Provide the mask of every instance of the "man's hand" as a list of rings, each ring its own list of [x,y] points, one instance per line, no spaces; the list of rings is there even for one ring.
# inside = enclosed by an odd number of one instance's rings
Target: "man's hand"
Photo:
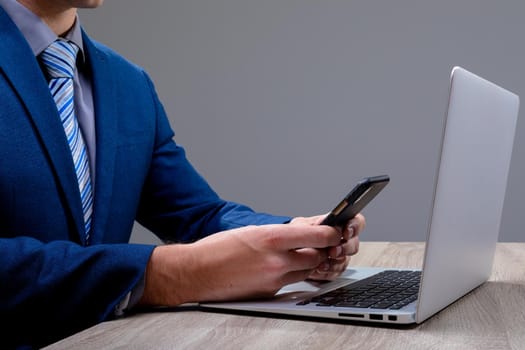
[[[357,253],[359,248],[359,234],[364,229],[366,222],[363,215],[357,214],[344,228],[340,228],[340,241],[336,246],[332,246],[327,249],[327,257],[313,272],[308,278],[318,280],[332,280],[339,276],[348,266],[351,256]],[[290,223],[292,225],[319,225],[326,215],[294,218]]]
[[[354,253],[357,249],[355,238],[350,239],[352,234],[356,237],[362,225],[360,220],[356,220],[352,229],[339,230],[328,226],[311,224],[308,219],[296,219],[292,224],[251,226],[218,233],[191,244],[178,244],[155,247],[147,267],[145,290],[140,305],[177,305],[188,302],[213,301],[273,296],[284,285],[304,280],[309,277],[327,278],[341,270],[346,263],[345,255]],[[348,241],[342,244],[342,238]],[[328,259],[331,253],[334,259]]]

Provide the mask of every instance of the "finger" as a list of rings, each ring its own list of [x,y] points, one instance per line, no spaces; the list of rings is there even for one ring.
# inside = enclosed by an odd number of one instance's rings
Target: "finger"
[[[329,258],[317,266],[316,271],[320,273],[324,273],[333,272],[334,270],[334,266],[335,266],[344,262],[346,258],[333,259]]]
[[[354,234],[358,234],[363,231],[366,225],[366,221],[365,217],[361,214],[359,213],[351,220],[350,221],[348,226],[353,228],[354,230]]]
[[[354,218],[349,221],[347,225],[345,225],[342,234],[342,240],[345,241],[349,240],[353,237],[358,235],[363,231],[366,224],[366,220],[362,214],[357,214]]]
[[[291,250],[289,253],[289,270],[291,271],[312,270],[316,268],[324,261],[328,260],[328,254],[326,249],[302,248],[303,249]]]
[[[359,236],[356,236],[344,243],[343,246],[344,255],[349,256],[357,254],[359,250],[360,241]]]
[[[341,244],[335,247],[330,247],[328,250],[328,256],[333,259],[357,254],[359,249],[359,237],[357,236],[347,241],[345,241]]]
[[[332,247],[328,248],[328,256],[333,259],[338,258],[349,255],[354,255],[358,253],[359,247],[359,236],[357,235],[352,238],[348,240],[342,239],[339,245]]]
[[[336,278],[341,275],[341,273],[345,271],[349,263],[350,259],[349,257],[345,257],[338,259],[329,259],[321,264],[320,264],[318,268],[313,271],[309,276],[309,278],[319,280],[332,280]]]
[[[283,273],[278,279],[277,287],[281,287],[288,284],[303,281],[320,265],[322,261],[329,259],[325,249],[303,248],[302,249],[290,250],[285,261],[287,272]]]
[[[341,233],[336,229],[332,227],[321,225],[314,226],[310,225],[298,225],[270,225],[260,226],[260,229],[266,230],[264,240],[270,249],[278,251],[283,251],[307,247],[314,248],[323,248],[339,244],[341,237]]]
[[[321,223],[329,214],[328,213],[326,214],[321,215],[314,217],[316,218],[315,223],[316,225],[320,225]]]
[[[290,222],[290,224],[299,224],[316,225],[320,224],[325,217],[327,215],[317,215],[319,216],[303,217],[297,217],[293,218]]]
[[[331,246],[328,250],[328,256],[332,259],[343,257],[346,253],[345,249],[344,244],[339,244],[339,245],[332,247]]]
[[[327,272],[320,272],[316,270],[317,271],[312,272],[307,278],[311,280],[322,281],[332,281],[339,277],[341,273]]]

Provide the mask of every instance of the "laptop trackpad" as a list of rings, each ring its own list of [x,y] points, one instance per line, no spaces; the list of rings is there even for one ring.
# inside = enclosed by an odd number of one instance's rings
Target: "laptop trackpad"
[[[357,281],[368,277],[382,270],[382,268],[361,268],[357,269],[347,269],[340,277],[333,281],[320,281],[308,280],[290,284],[285,286],[278,291],[273,299],[280,301],[302,299],[311,295],[322,293]]]

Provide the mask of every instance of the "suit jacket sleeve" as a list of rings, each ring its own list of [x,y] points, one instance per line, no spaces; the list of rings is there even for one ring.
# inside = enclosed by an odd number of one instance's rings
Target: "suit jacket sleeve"
[[[0,263],[2,267],[0,271],[0,313],[6,322],[2,333],[6,335],[2,342],[13,345],[29,344],[39,346],[68,335],[101,321],[111,315],[116,304],[142,276],[153,247],[142,245],[116,244],[82,247],[69,241],[56,241],[45,244],[30,237],[0,238]]]
[[[148,77],[146,77],[156,106],[157,124],[157,133],[155,149],[149,173],[144,188],[138,213],[138,221],[151,230],[164,240],[183,242],[193,241],[204,236],[220,231],[248,225],[255,225],[287,222],[291,218],[283,216],[278,216],[255,212],[246,206],[221,199],[191,165],[185,155],[184,149],[173,141],[174,133],[170,127],[163,108]]]

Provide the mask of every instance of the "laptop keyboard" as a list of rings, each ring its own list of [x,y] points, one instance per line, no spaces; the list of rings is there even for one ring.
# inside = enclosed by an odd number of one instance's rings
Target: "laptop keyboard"
[[[390,309],[394,310],[399,309],[409,304],[417,299],[421,275],[421,271],[410,271],[386,270],[365,279],[320,295],[313,298],[307,301],[302,301],[297,305],[305,305],[311,302],[316,303],[317,306],[349,307],[358,308]]]

